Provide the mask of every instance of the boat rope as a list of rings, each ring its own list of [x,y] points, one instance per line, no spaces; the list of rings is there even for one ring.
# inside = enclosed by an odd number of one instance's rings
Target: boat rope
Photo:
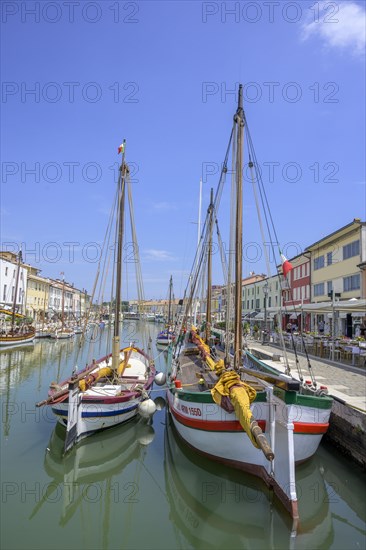
[[[179,328],[179,334],[183,333],[183,328],[187,326],[187,321],[189,313],[192,309],[192,301],[197,288],[198,274],[203,257],[205,253],[203,243],[207,241],[207,228],[209,220],[209,216],[206,215],[206,218],[203,225],[199,241],[193,261],[192,266],[184,294],[184,300],[186,300],[184,311],[181,320]],[[227,169],[227,165],[234,133],[234,128],[237,126],[234,120],[225,155],[220,174],[219,181],[213,203],[215,211],[218,211],[223,189],[226,179]]]
[[[145,301],[143,280],[141,268],[141,264],[135,224],[134,215],[134,211],[131,184],[130,171],[128,171],[127,178],[127,185],[129,208],[132,239],[133,253],[134,255],[133,262],[135,266],[136,281],[140,315],[144,313],[144,305]],[[142,332],[143,338],[143,348],[144,346],[147,350],[151,341],[151,336],[149,323],[144,323]]]
[[[87,329],[88,324],[91,316],[92,306],[96,292],[101,270],[102,262],[105,267],[106,257],[105,252],[107,249],[110,241],[110,237],[113,225],[113,222],[117,205],[118,193],[116,192],[113,204],[110,213],[108,222],[103,241],[102,246],[101,253],[97,267],[97,271],[90,299],[90,307],[86,313],[82,333],[76,351],[76,355],[74,363],[76,366],[77,364],[81,349],[85,341],[85,337]]]
[[[234,290],[232,282],[233,274],[235,271],[235,256],[234,252],[235,248],[235,224],[231,223],[230,226],[229,248],[228,271],[226,289],[227,296],[226,305],[225,343],[225,360],[228,365],[230,361],[229,355],[230,351],[230,334],[232,330],[234,307]],[[230,218],[230,220],[235,219],[236,205],[236,165],[235,163],[237,147],[237,127],[235,123],[233,130],[232,151],[231,184]]]
[[[280,255],[279,242],[272,215],[260,170],[258,161],[252,140],[248,124],[246,119],[246,135],[247,143],[250,154],[252,169],[254,166],[256,180],[259,193],[267,231],[269,238],[269,242],[274,259],[276,257],[275,244]],[[313,386],[316,387],[317,385],[312,369],[309,357],[307,353],[304,339],[302,333],[301,335],[302,340],[307,360],[307,365]],[[290,369],[283,337],[281,324],[279,324],[280,332],[281,345],[285,356],[287,373],[290,373]],[[291,332],[292,341],[294,348],[297,369],[301,382],[303,379],[300,364],[295,344],[292,333]],[[279,284],[281,295],[283,294],[285,281],[281,276],[280,272],[277,272],[277,276]],[[284,308],[285,312],[287,311],[286,305]],[[266,247],[264,246],[265,251],[266,253]],[[282,316],[280,315],[280,321]]]

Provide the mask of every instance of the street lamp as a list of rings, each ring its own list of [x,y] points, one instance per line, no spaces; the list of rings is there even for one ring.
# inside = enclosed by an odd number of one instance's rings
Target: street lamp
[[[264,328],[262,336],[262,345],[264,345],[267,339],[267,303],[268,287],[268,283],[266,282],[263,287],[264,299]]]

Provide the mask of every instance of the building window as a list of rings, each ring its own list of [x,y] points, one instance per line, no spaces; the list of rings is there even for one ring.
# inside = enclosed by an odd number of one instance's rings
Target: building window
[[[332,252],[328,252],[327,255],[327,263],[328,267],[330,264],[331,266],[333,262],[332,261]]]
[[[343,246],[343,260],[356,256],[360,254],[360,241],[358,240]]]
[[[332,281],[328,281],[327,284],[327,290],[328,296],[333,290],[333,283]]]
[[[319,284],[315,284],[313,288],[314,288],[314,296],[319,296],[324,295],[324,283],[317,283]]]
[[[11,300],[13,301],[14,300],[14,296],[15,288],[13,285],[12,289],[12,293]]]
[[[320,269],[324,267],[324,256],[321,256],[314,258],[314,270]]]
[[[256,300],[256,309],[259,309],[260,307],[260,300],[258,297]]]
[[[269,296],[268,299],[268,307],[271,307],[271,303],[272,299],[271,301],[271,296]]]
[[[345,292],[360,289],[360,274],[356,274],[348,277],[343,278],[343,289]]]
[[[8,274],[8,267],[5,267],[5,276],[9,275]]]
[[[6,300],[7,286],[5,283],[3,290],[3,301],[6,302]]]

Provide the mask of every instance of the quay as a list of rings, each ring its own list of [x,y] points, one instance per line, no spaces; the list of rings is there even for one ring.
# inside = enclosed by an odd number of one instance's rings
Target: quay
[[[324,438],[337,448],[345,455],[349,457],[364,469],[366,468],[366,370],[363,366],[358,367],[309,355],[310,362],[313,374],[319,386],[326,386],[330,395],[334,399],[332,409],[329,428]],[[249,341],[247,343],[249,349],[262,359],[278,361],[282,354],[279,347],[270,343],[261,344],[257,341]],[[305,353],[297,352],[301,370],[305,380],[309,377]],[[286,350],[292,374],[296,376],[296,370],[295,353],[289,349]]]

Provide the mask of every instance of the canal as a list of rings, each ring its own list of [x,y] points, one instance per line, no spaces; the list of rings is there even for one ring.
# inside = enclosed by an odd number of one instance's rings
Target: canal
[[[307,463],[297,468],[297,478],[301,524],[296,535],[292,530],[291,521],[259,480],[198,456],[177,439],[164,406],[165,390],[155,387],[152,397],[158,403],[158,410],[149,422],[139,419],[86,439],[62,459],[64,428],[57,426],[50,408],[36,408],[34,404],[46,397],[50,382],[68,378],[75,364],[79,335],[72,340],[56,341],[46,339],[35,341],[34,345],[0,351],[1,431],[1,546],[2,550],[43,549],[205,549],[240,548],[263,549],[309,548],[314,549],[364,549],[366,542],[366,515],[365,504],[366,474],[331,447],[321,445],[316,456]],[[86,340],[78,357],[78,368],[90,360],[104,355],[104,345],[108,332],[107,326],[95,336]],[[147,325],[135,320],[123,324],[122,341],[125,346],[132,337],[137,340]],[[165,371],[167,367],[167,355],[154,347],[157,369]],[[149,325],[153,342],[161,325]]]

